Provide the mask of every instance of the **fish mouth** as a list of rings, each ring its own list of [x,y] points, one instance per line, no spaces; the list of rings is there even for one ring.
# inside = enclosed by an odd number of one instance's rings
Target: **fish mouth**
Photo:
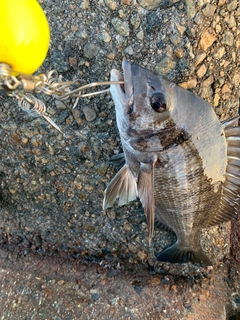
[[[121,97],[128,100],[131,99],[131,98],[133,94],[133,88],[132,77],[131,64],[128,60],[124,60],[122,63],[122,65],[124,77],[122,77],[121,73],[117,70],[115,69],[111,70],[111,81],[124,81],[124,84],[115,84],[110,86],[115,88],[112,89],[115,89],[117,94],[118,94],[119,98]]]
[[[120,72],[118,70],[114,69],[112,69],[111,72],[111,76],[110,81],[113,82],[124,81],[124,79]],[[126,84],[113,84],[110,86],[115,86],[120,88],[123,92],[124,94],[125,92],[125,87],[124,85]]]

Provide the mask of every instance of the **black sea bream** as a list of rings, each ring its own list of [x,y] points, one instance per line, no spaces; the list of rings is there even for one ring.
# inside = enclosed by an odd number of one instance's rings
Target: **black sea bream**
[[[173,230],[177,236],[177,242],[173,245],[158,255],[158,260],[172,262],[189,262],[198,263],[210,266],[211,262],[202,249],[199,240],[202,228],[213,226],[229,220],[235,217],[239,209],[240,163],[240,128],[236,119],[232,119],[225,123],[221,123],[210,105],[194,94],[172,83],[161,76],[128,61],[123,61],[124,85],[111,85],[111,93],[115,104],[117,124],[124,152],[125,164],[109,184],[105,192],[104,209],[112,206],[116,198],[119,198],[119,205],[123,205],[139,197],[144,209],[148,224],[149,242],[152,238],[154,227],[154,219],[158,220],[161,225]],[[116,70],[111,70],[111,81],[117,81],[122,80],[120,73]]]

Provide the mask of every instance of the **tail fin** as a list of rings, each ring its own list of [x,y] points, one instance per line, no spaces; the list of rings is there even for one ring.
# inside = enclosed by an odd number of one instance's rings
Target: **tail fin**
[[[197,250],[187,249],[182,249],[180,248],[178,243],[176,243],[170,247],[166,249],[157,256],[158,261],[162,261],[174,263],[179,263],[190,262],[202,265],[203,266],[212,265],[212,263],[208,257],[206,255],[200,245],[195,249]]]

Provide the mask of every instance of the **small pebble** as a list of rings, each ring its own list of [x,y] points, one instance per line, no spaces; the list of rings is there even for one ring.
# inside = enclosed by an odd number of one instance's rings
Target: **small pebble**
[[[185,4],[187,15],[190,19],[193,19],[195,17],[196,11],[195,5],[195,1],[191,0],[185,0]]]
[[[87,43],[84,47],[84,52],[85,58],[86,56],[89,60],[90,59],[94,58],[97,54],[99,52],[100,48],[99,46],[92,43]]]
[[[206,53],[200,53],[202,54],[198,54],[195,59],[195,66],[198,66],[206,57],[207,56]]]
[[[230,15],[232,16],[225,18],[225,20],[228,25],[228,27],[232,29],[232,28],[236,27],[236,21],[234,17],[235,16]]]
[[[103,31],[102,36],[102,37],[104,41],[104,42],[109,43],[111,41],[111,37],[107,32]]]
[[[231,91],[231,90],[228,86],[227,84],[224,84],[221,90],[222,94],[226,93],[230,93]]]
[[[220,7],[224,5],[225,4],[227,0],[219,0],[218,3],[219,8]]]
[[[133,55],[134,52],[132,46],[129,46],[125,48],[124,51],[126,54]]]
[[[225,31],[223,35],[222,42],[223,44],[227,44],[226,45],[231,47],[232,45],[233,47],[234,41],[234,35],[229,31]]]
[[[139,27],[141,23],[141,19],[140,19],[139,15],[134,15],[132,16],[130,21],[132,25],[134,28],[134,30],[137,30]]]
[[[175,68],[176,64],[176,63],[172,58],[168,57],[164,57],[156,66],[156,72],[164,76],[165,76],[169,73]]]
[[[214,77],[212,75],[210,76],[205,80],[201,83],[201,96],[203,99],[210,98],[212,97],[213,93],[212,85],[214,81]]]
[[[184,53],[183,49],[182,48],[178,48],[174,51],[174,55],[175,54],[177,58],[182,58]]]
[[[138,35],[136,35],[139,40],[144,40],[144,34],[143,30],[140,31],[136,34]]]
[[[235,88],[239,88],[240,86],[240,72],[236,70],[232,78],[232,84],[233,84]]]
[[[206,30],[206,31],[202,33],[199,45],[201,46],[199,47],[205,51],[210,47],[212,46],[212,45],[216,40],[216,36],[214,30],[210,29]]]
[[[139,4],[144,8],[148,10],[153,10],[157,9],[160,4],[161,4],[162,0],[138,0]]]
[[[119,18],[113,18],[111,21],[112,25],[114,28],[118,33],[119,34],[123,36],[129,36],[130,30],[128,22],[124,21]]]
[[[190,89],[195,88],[197,84],[197,80],[195,79],[191,79],[185,82],[180,83],[179,86],[180,86],[185,89]]]
[[[215,107],[217,107],[219,105],[220,97],[218,93],[217,92],[214,96],[213,105]]]
[[[237,7],[239,3],[239,1],[238,0],[235,0],[231,1],[231,2],[227,4],[227,7],[228,11],[234,11]]]
[[[196,73],[198,78],[200,79],[206,74],[207,70],[206,66],[204,65],[205,64],[201,65],[199,69],[198,69]]]
[[[204,14],[206,17],[213,16],[215,12],[217,7],[215,6],[217,5],[211,4],[207,4],[205,8],[202,10]]]
[[[67,108],[65,104],[65,102],[64,104],[61,100],[57,100],[56,98],[55,103],[56,107],[60,110],[65,110]]]
[[[180,43],[181,41],[181,37],[180,36],[176,34],[172,34],[171,36],[170,34],[170,40],[172,44],[176,45]]]
[[[96,114],[95,110],[87,106],[86,106],[82,108],[82,110],[87,121],[90,122],[94,121],[95,120],[97,115]]]
[[[116,11],[117,5],[116,1],[112,0],[105,0],[106,5],[112,10],[114,11],[115,9]]]

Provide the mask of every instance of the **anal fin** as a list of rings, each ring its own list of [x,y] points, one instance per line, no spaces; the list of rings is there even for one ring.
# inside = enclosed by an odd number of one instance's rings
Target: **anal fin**
[[[168,226],[160,220],[156,218],[154,220],[154,226],[159,229],[165,231],[169,232],[167,233],[173,233],[174,235],[174,231]]]
[[[172,228],[168,226],[166,222],[164,220],[158,207],[156,205],[155,207],[155,215],[154,226],[155,226],[159,229],[166,231],[170,233],[175,233]]]

